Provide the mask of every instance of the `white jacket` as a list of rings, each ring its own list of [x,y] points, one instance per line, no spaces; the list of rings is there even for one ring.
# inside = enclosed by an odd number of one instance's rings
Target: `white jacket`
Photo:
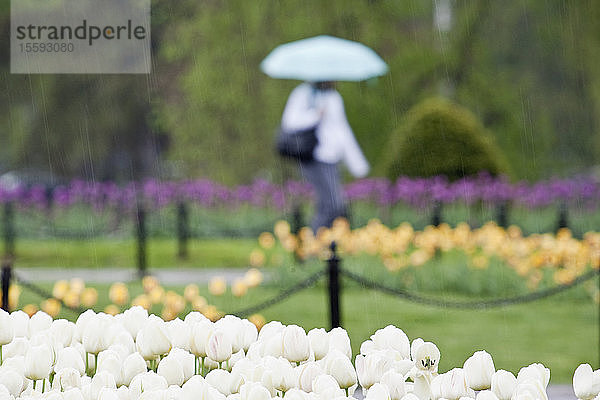
[[[314,152],[314,158],[319,161],[333,164],[343,161],[352,175],[356,177],[365,177],[369,171],[369,165],[362,152],[355,138],[347,120],[341,95],[335,90],[315,90],[309,83],[303,83],[294,89],[290,95],[285,108],[282,119],[282,129],[287,132],[300,130],[319,124],[316,132],[319,142]]]

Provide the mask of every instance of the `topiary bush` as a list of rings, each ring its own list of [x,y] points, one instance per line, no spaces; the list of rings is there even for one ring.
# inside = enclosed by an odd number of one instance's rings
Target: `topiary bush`
[[[475,115],[468,110],[445,99],[435,98],[426,100],[410,109],[404,122],[390,139],[390,152],[387,158],[387,176],[394,181],[400,176],[425,177],[444,175],[450,180],[455,180],[484,171],[496,175],[507,172],[507,168],[500,150]]]

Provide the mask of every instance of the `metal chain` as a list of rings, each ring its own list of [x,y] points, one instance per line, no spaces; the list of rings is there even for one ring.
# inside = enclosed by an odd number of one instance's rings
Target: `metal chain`
[[[67,309],[78,314],[84,313],[87,309],[80,307],[73,307],[68,305],[61,299],[54,297],[51,293],[40,287],[24,279],[17,274],[13,271],[13,276],[16,281],[24,287],[28,289],[39,296],[46,299],[53,299],[59,302],[62,306]]]
[[[238,316],[242,318],[255,313],[272,306],[285,300],[294,294],[302,290],[313,286],[319,279],[325,275],[326,271],[323,269],[303,280],[288,288],[283,290],[277,295],[272,298],[253,306],[230,313],[230,314]]]
[[[367,288],[377,290],[416,303],[444,308],[469,309],[480,309],[500,307],[516,304],[526,303],[549,297],[581,284],[591,279],[600,274],[600,270],[592,270],[585,274],[580,276],[570,283],[560,285],[550,288],[527,294],[513,297],[469,302],[460,301],[444,300],[426,297],[418,294],[411,293],[403,289],[388,287],[340,267],[340,273],[352,280]]]

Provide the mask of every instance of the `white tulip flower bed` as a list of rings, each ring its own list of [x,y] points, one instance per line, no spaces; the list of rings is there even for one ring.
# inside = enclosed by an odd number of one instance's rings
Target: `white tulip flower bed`
[[[139,307],[132,307],[123,313],[113,316],[88,310],[73,323],[66,320],[55,320],[41,311],[30,317],[20,310],[9,314],[0,310],[0,400],[26,399],[71,400],[135,400],[139,399],[226,400],[266,400],[280,398],[295,400],[349,400],[360,383],[366,399],[407,400],[548,400],[546,390],[551,372],[539,363],[522,368],[516,377],[510,372],[495,369],[491,356],[484,351],[478,351],[460,367],[438,375],[440,353],[435,344],[417,338],[411,342],[401,329],[391,326],[379,330],[363,343],[353,366],[350,340],[346,331],[340,328],[331,330],[313,329],[307,333],[299,326],[270,322],[259,331],[247,320],[227,316],[214,323],[195,311],[184,318],[167,322]],[[589,365],[583,363],[574,373],[574,391],[581,400],[600,400],[600,370],[593,371]]]

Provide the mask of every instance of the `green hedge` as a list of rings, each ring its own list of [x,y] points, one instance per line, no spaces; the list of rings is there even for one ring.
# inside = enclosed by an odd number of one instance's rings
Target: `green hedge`
[[[390,179],[394,180],[400,176],[425,177],[444,175],[451,181],[483,171],[496,175],[508,172],[503,156],[491,137],[475,116],[468,110],[447,100],[439,98],[432,98],[414,106],[408,113],[403,124],[393,133],[389,147],[391,150],[387,158],[387,173]]]

